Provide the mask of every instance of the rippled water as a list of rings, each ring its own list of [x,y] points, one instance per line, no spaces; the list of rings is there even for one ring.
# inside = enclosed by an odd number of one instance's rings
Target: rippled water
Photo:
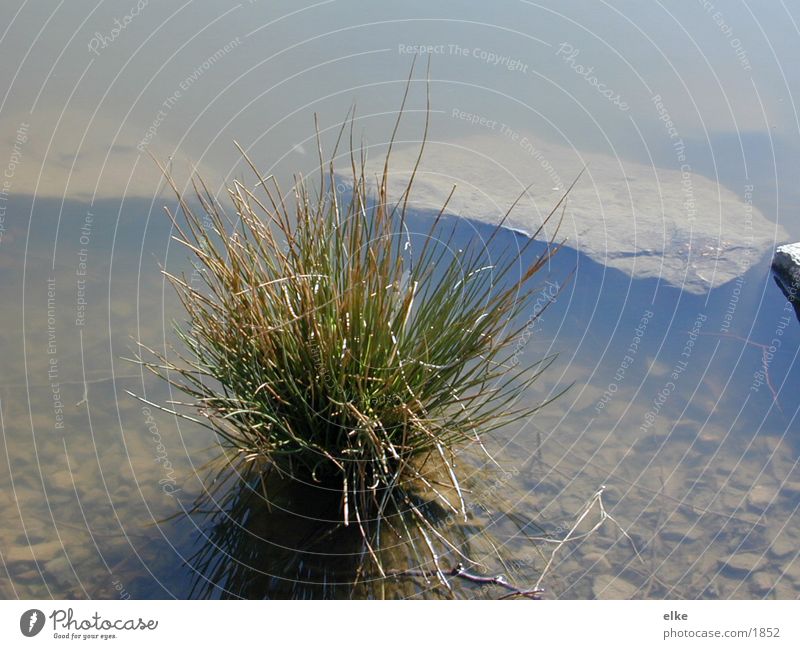
[[[312,4],[254,2],[224,7],[150,3],[112,39],[115,18],[124,21],[125,7],[44,10],[22,4],[2,36],[0,184],[0,423],[3,445],[0,461],[0,595],[7,598],[223,596],[198,574],[196,557],[213,528],[208,519],[178,515],[206,485],[203,465],[217,455],[210,433],[132,398],[130,391],[157,405],[178,397],[130,361],[137,340],[162,348],[181,309],[158,269],[189,270],[185,252],[170,245],[168,222],[161,209],[170,202],[141,143],[183,176],[192,162],[220,189],[222,180],[245,174],[231,140],[251,148],[254,159],[282,179],[314,171],[313,113],[318,111],[326,147],[351,103],[358,104],[357,135],[378,156],[391,130],[415,46],[431,48],[431,154],[441,165],[423,178],[426,201],[457,182],[458,241],[478,241],[516,196],[497,196],[497,187],[537,185],[516,226],[535,221],[586,162],[590,163],[565,220],[567,243],[542,279],[541,300],[553,302],[520,341],[524,361],[558,352],[558,359],[527,398],[537,402],[572,384],[566,394],[525,423],[500,432],[488,445],[508,474],[473,484],[472,533],[484,526],[503,542],[514,560],[496,568],[522,587],[536,583],[552,550],[559,548],[542,584],[550,597],[796,598],[800,584],[800,541],[797,397],[800,324],[768,272],[771,246],[800,236],[792,161],[797,155],[798,7],[692,3],[670,8],[651,2],[502,3],[405,3],[396,7],[334,0]],[[344,563],[314,555],[314,532],[299,521],[297,502],[286,496],[284,514],[254,512],[252,521],[268,543],[242,549],[261,572],[229,577],[228,589],[245,596],[345,596],[345,591],[308,585]],[[674,199],[687,172],[695,191],[719,210],[694,221],[684,200],[641,208],[658,188]],[[412,146],[421,136],[424,84],[414,86],[400,140]],[[688,270],[715,265],[746,269],[706,288]],[[602,523],[591,535],[558,547],[589,503],[593,505],[579,532]],[[492,255],[515,249],[525,238],[509,230],[486,251]],[[654,237],[655,245],[632,248],[622,236],[630,228]],[[433,206],[419,201],[411,225],[424,232]],[[736,250],[729,239],[752,222],[760,229]],[[424,586],[402,583],[395,595],[430,594]],[[579,225],[594,213],[607,224],[600,232]],[[466,596],[500,596],[502,591],[464,587]]]

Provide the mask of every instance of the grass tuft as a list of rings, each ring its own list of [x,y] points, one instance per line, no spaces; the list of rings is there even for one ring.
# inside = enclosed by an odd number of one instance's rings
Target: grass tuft
[[[527,247],[487,265],[484,248],[474,245],[455,255],[438,241],[445,203],[421,246],[412,246],[405,219],[416,170],[401,195],[389,197],[391,145],[378,178],[368,179],[364,151],[349,149],[346,192],[336,190],[343,177],[334,171],[334,161],[348,124],[352,144],[353,117],[343,123],[333,154],[325,161],[320,149],[320,175],[315,187],[299,177],[288,201],[272,177],[264,178],[240,146],[239,150],[253,172],[255,190],[236,180],[226,191],[236,217],[230,219],[200,179],[194,179],[191,205],[167,171],[163,170],[179,201],[179,214],[171,213],[177,239],[193,256],[204,286],[196,286],[183,276],[168,275],[186,311],[189,322],[175,327],[183,347],[175,357],[154,352],[158,362],[141,362],[190,397],[187,404],[217,435],[225,448],[256,473],[269,470],[335,492],[338,523],[360,529],[365,555],[372,557],[380,574],[387,574],[379,557],[383,527],[404,536],[390,521],[399,511],[416,522],[423,550],[430,552],[441,579],[435,545],[448,545],[413,494],[423,490],[444,509],[465,518],[467,510],[459,478],[457,451],[466,445],[482,445],[482,436],[536,411],[540,405],[520,405],[519,397],[552,361],[551,357],[524,368],[516,362],[516,343],[526,324],[517,317],[531,309],[532,282],[558,246],[552,244],[520,273],[519,264]],[[549,221],[565,203],[566,193],[545,221]]]

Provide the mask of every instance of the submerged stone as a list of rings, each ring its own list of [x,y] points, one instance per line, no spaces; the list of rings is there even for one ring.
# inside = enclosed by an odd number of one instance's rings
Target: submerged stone
[[[757,594],[764,595],[771,591],[774,586],[774,578],[767,572],[762,571],[754,574],[752,577],[751,581],[753,588]]]
[[[598,599],[613,599],[617,600],[628,599],[632,599],[641,591],[636,585],[616,575],[603,574],[594,578],[592,589],[593,596]]]
[[[731,577],[736,578],[740,578],[756,571],[763,567],[766,562],[763,554],[752,552],[744,552],[740,553],[735,553],[724,559],[719,559],[719,565],[724,572]]]
[[[668,169],[629,161],[606,154],[580,151],[529,137],[518,141],[496,134],[472,136],[456,142],[427,142],[408,202],[414,209],[438,212],[454,185],[458,185],[445,212],[478,221],[494,224],[501,220],[515,199],[522,196],[503,225],[531,236],[581,171],[585,171],[569,195],[558,240],[566,239],[566,244],[602,264],[625,271],[635,278],[655,278],[698,295],[738,278],[762,260],[786,234],[781,225],[769,221],[753,204],[750,185],[741,196],[684,165],[682,169]],[[418,146],[397,146],[392,153],[390,196],[401,195],[417,160]],[[372,172],[382,171],[382,159],[377,155],[371,162]],[[537,238],[551,237],[558,217]]]
[[[778,495],[778,488],[766,485],[755,485],[750,490],[747,497],[748,505],[753,509],[757,511],[763,511],[773,504]]]

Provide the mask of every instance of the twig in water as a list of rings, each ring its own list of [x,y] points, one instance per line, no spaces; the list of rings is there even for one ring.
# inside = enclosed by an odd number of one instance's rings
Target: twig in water
[[[607,486],[602,485],[589,500],[586,506],[564,538],[559,540],[544,538],[535,539],[556,544],[545,567],[539,577],[534,589],[539,589],[542,582],[554,562],[556,553],[568,542],[582,539],[588,537],[600,528],[606,520],[611,521],[620,531],[625,538],[630,542],[637,557],[643,564],[644,562],[632,539],[623,527],[606,511],[602,499],[602,495]],[[592,528],[585,533],[575,534],[577,529],[596,504],[600,515],[598,520]]]
[[[445,574],[451,577],[457,577],[473,583],[485,585],[495,585],[510,591],[510,593],[498,599],[507,599],[513,597],[525,597],[531,599],[539,599],[539,595],[545,591],[537,586],[531,589],[521,589],[509,583],[504,575],[490,576],[492,577],[477,575],[466,570],[462,563],[458,563]],[[403,571],[391,571],[387,576],[394,577],[420,577],[429,579],[433,574],[423,570],[407,570]]]

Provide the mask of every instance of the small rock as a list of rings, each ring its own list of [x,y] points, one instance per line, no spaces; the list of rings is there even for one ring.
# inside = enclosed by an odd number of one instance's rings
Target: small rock
[[[634,584],[623,579],[612,575],[600,575],[594,578],[592,590],[594,597],[598,599],[631,599],[639,592],[639,588]]]
[[[798,553],[798,545],[788,538],[786,534],[780,534],[770,543],[769,551],[772,556],[779,559]]]
[[[30,562],[45,562],[54,559],[62,550],[61,542],[56,541],[50,541],[36,544],[29,546],[23,545],[10,548],[3,556],[8,564]]]
[[[704,427],[698,432],[697,437],[698,441],[708,444],[719,445],[726,434],[723,430],[706,426]]]
[[[757,440],[754,444],[755,448],[765,451],[771,455],[774,454],[779,453],[786,448],[782,441],[781,437],[773,435],[765,435],[757,438]]]
[[[770,576],[771,575],[763,570],[752,575],[751,582],[754,590],[760,595],[764,595],[773,589],[774,582],[774,578]]]
[[[746,499],[742,493],[737,490],[735,491],[729,486],[727,491],[723,492],[721,495],[720,500],[726,510],[730,510],[732,512],[741,508]]]
[[[725,559],[719,559],[720,566],[727,575],[733,577],[742,577],[753,571],[757,570],[764,563],[764,559],[763,555],[752,552],[743,552],[734,554]]]
[[[697,540],[699,533],[696,525],[693,529],[680,527],[672,528],[672,527],[662,529],[659,533],[660,538],[671,545],[689,542]]]
[[[586,506],[586,499],[573,495],[565,495],[561,498],[560,503],[563,515],[566,517],[566,520],[572,520],[584,510]]]
[[[800,242],[797,243],[787,244],[777,247],[772,264],[773,270],[779,278],[780,281],[785,283],[787,291],[793,293],[791,289],[794,287],[800,287]],[[787,295],[787,297],[792,297],[792,295]]]
[[[800,481],[784,481],[781,485],[781,491],[786,494],[794,496],[800,494]]]
[[[45,562],[55,558],[63,553],[63,548],[61,542],[56,540],[48,542],[41,543],[31,546],[30,550],[35,558],[39,562]]]
[[[59,490],[70,493],[74,493],[74,489],[72,475],[66,470],[62,470],[52,474],[46,478],[48,495],[53,490]]]
[[[797,598],[797,592],[795,586],[785,579],[777,582],[774,585],[771,592],[771,596],[775,599],[784,600],[792,600]]]
[[[747,496],[748,505],[752,508],[758,511],[762,511],[768,507],[773,500],[777,497],[777,492],[775,488],[764,485],[757,485],[751,488]]]
[[[611,563],[602,553],[596,552],[589,552],[584,555],[583,560],[584,565],[592,567],[592,569],[607,570],[611,570]]]
[[[778,247],[773,259],[772,268],[777,284],[786,297],[794,307],[799,320],[800,317],[800,243],[794,243]]]
[[[712,582],[707,584],[702,591],[701,596],[706,599],[720,599],[720,591],[716,583]]]
[[[45,571],[53,575],[58,575],[66,573],[70,570],[70,563],[68,558],[62,554],[62,555],[46,562],[43,567]]]
[[[38,571],[33,569],[29,569],[14,575],[14,582],[19,584],[23,584],[28,585],[36,583],[42,583],[42,578]]]

